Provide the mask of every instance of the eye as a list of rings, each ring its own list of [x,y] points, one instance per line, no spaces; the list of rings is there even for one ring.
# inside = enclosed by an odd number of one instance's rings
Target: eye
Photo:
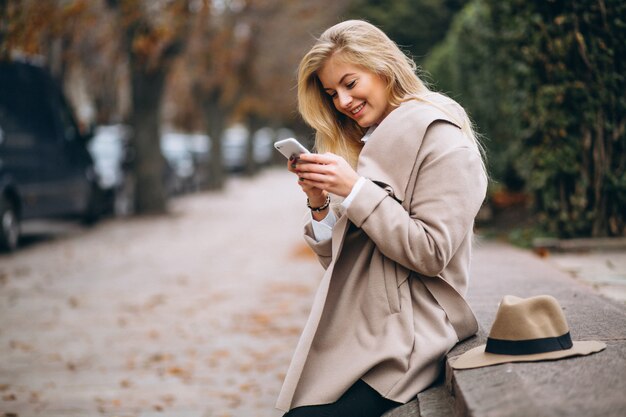
[[[346,87],[349,89],[351,89],[355,87],[356,83],[356,79],[354,80],[353,80],[346,84]]]
[[[326,93],[333,99],[337,97],[337,92],[335,91],[331,92]]]

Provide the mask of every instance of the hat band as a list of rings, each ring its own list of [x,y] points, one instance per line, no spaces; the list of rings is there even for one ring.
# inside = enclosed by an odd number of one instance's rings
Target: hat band
[[[557,337],[552,337],[536,339],[520,340],[516,341],[488,338],[486,343],[485,352],[497,354],[514,355],[521,355],[541,353],[570,349],[573,345],[569,331],[565,334]]]

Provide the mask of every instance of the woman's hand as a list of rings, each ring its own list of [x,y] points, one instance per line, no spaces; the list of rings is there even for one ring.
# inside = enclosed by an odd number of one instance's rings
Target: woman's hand
[[[299,183],[306,193],[305,187],[311,190],[322,190],[343,197],[348,196],[359,177],[355,170],[351,167],[345,159],[337,155],[330,153],[323,154],[301,154],[296,164],[294,172],[298,174],[299,178]],[[320,199],[322,203],[326,196]]]
[[[298,183],[302,189],[306,194],[312,207],[318,207],[322,206],[325,202],[327,197],[327,193],[321,189],[317,188],[312,185],[303,183],[299,178]],[[300,174],[297,170],[299,160],[295,158],[288,160],[288,170],[298,175]]]

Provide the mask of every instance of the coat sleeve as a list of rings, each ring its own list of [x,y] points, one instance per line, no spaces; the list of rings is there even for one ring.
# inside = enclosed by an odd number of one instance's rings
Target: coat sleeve
[[[326,239],[318,242],[315,237],[311,221],[308,221],[304,228],[304,238],[306,242],[311,248],[317,256],[320,262],[324,269],[327,269],[331,261],[332,257],[332,246],[331,239]]]
[[[407,191],[407,198],[412,198],[409,212],[389,193],[371,181],[366,182],[347,210],[348,218],[369,236],[383,255],[409,269],[427,276],[437,276],[442,272],[468,233],[472,231],[474,219],[486,194],[487,180],[482,168],[481,158],[477,150],[462,134],[459,128],[446,123],[435,123],[427,129],[420,152],[428,152],[424,158],[417,158],[419,164],[415,188]]]

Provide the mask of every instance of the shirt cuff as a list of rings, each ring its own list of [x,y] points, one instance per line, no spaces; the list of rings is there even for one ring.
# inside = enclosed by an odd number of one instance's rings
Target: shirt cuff
[[[317,242],[319,242],[332,238],[332,229],[335,224],[337,220],[335,215],[333,211],[329,209],[329,211],[325,218],[320,221],[316,221],[312,216],[310,212],[311,219],[314,237]]]
[[[341,203],[342,207],[347,210],[351,203],[358,193],[359,191],[363,186],[366,180],[365,177],[360,177],[354,185],[350,193]]]

